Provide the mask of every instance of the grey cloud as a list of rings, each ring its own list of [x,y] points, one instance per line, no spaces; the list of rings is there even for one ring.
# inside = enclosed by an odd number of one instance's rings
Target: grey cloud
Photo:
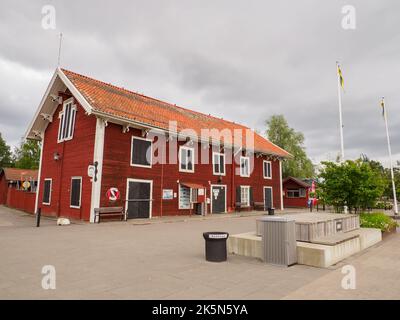
[[[0,13],[0,64],[16,64],[50,77],[56,65],[58,45],[58,32],[63,31],[62,65],[66,68],[174,103],[239,122],[264,132],[266,119],[273,114],[284,114],[291,126],[305,133],[307,151],[313,159],[334,158],[339,150],[337,95],[335,61],[339,59],[342,64],[346,88],[343,100],[345,145],[347,157],[356,157],[362,152],[373,158],[387,159],[384,141],[384,129],[380,115],[378,100],[381,95],[386,96],[389,110],[393,152],[400,153],[400,138],[396,129],[399,124],[400,93],[398,89],[400,74],[400,37],[399,2],[394,0],[377,1],[353,0],[357,15],[357,30],[344,31],[340,26],[343,1],[319,1],[315,0],[287,1],[170,1],[93,1],[3,1]],[[45,81],[34,77],[25,79],[26,99],[22,104],[11,98],[20,93],[17,73],[10,84],[0,91],[0,131],[7,130],[6,138],[16,142],[23,133],[44,91]],[[46,4],[53,4],[57,11],[57,30],[42,30],[40,8]],[[0,73],[0,85],[11,82]]]

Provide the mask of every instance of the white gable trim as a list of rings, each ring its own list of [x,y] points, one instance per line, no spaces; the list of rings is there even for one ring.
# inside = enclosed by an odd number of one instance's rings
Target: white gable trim
[[[70,91],[74,97],[80,104],[83,108],[87,114],[91,114],[93,109],[87,101],[73,84],[63,72],[60,68],[57,68],[53,75],[53,76],[39,105],[32,120],[31,121],[25,134],[25,139],[29,138],[32,139],[41,140],[41,135],[32,135],[32,129],[35,123],[42,112],[43,107],[51,92],[55,82],[58,77]],[[56,110],[56,106],[53,111]]]
[[[92,113],[92,108],[91,106],[79,91],[72,83],[59,67],[57,70],[57,74],[58,74],[60,78],[71,92],[72,94],[78,101],[87,113],[90,114]]]

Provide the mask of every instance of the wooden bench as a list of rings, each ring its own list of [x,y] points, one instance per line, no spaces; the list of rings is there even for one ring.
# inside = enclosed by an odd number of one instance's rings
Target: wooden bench
[[[245,205],[241,204],[243,203],[237,202],[235,204],[235,209],[240,212],[243,209],[250,209],[251,207],[252,206]]]
[[[262,202],[254,202],[254,205],[253,203],[254,210],[260,210],[264,211],[265,210],[264,203]]]
[[[125,212],[124,211],[123,207],[99,207],[101,208],[96,208],[94,209],[95,217],[94,222],[100,223],[100,220],[101,216],[119,216],[121,217],[121,221],[124,220],[126,221],[127,217]]]

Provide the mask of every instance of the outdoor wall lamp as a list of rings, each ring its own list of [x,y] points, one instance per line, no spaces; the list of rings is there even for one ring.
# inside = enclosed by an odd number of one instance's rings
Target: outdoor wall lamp
[[[57,152],[56,151],[53,155],[53,159],[56,161],[60,160],[61,159],[61,155]]]

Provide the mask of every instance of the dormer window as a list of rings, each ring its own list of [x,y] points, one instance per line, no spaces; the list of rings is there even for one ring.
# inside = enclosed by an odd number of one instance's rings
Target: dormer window
[[[63,109],[59,114],[59,125],[58,138],[58,142],[62,142],[67,140],[71,140],[73,137],[74,128],[75,124],[76,111],[77,111],[76,105],[73,104],[73,98],[71,98],[63,102]]]

